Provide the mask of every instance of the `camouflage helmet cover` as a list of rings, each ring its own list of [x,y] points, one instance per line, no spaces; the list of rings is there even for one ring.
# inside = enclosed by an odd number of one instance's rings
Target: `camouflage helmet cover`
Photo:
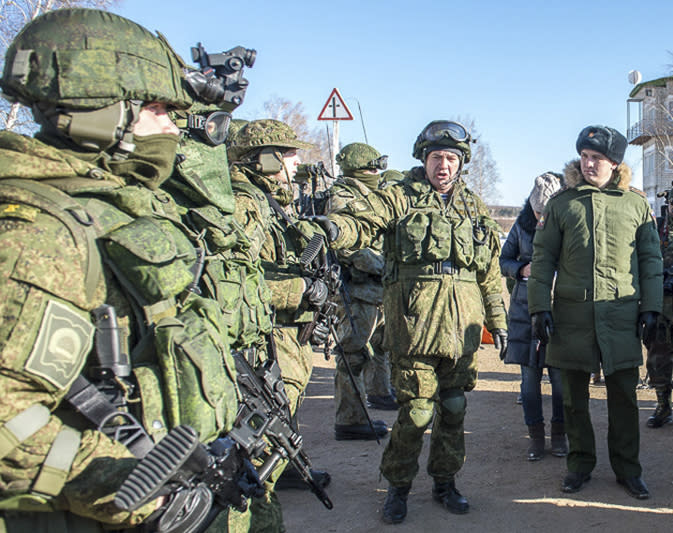
[[[94,9],[71,8],[49,11],[25,25],[8,48],[0,86],[8,98],[29,105],[37,102],[79,110],[99,109],[123,100],[138,100],[146,102],[163,102],[177,108],[188,108],[192,101],[183,82],[183,62],[162,36],[156,36],[138,24],[115,14]]]
[[[343,147],[336,157],[336,161],[343,172],[347,172],[362,169],[366,169],[371,168],[371,163],[375,160],[381,157],[380,153],[370,145],[356,142],[347,145]]]
[[[463,164],[468,163],[471,158],[471,149],[470,147],[471,137],[468,132],[466,139],[458,141],[453,139],[450,134],[443,135],[439,138],[429,138],[428,132],[440,127],[444,124],[457,124],[450,121],[439,120],[433,121],[426,125],[418,136],[414,144],[412,155],[415,159],[425,162],[425,157],[427,154],[426,148],[431,147],[438,149],[443,147],[460,151],[463,156]]]
[[[249,152],[260,148],[269,147],[277,147],[287,149],[309,149],[314,146],[309,143],[298,140],[295,132],[290,126],[280,121],[271,119],[261,119],[249,122],[236,131],[230,138],[228,146],[228,153],[230,161],[234,161],[240,158]]]

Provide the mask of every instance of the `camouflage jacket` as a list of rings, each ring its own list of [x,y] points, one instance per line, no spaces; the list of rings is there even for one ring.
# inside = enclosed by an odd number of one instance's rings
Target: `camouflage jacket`
[[[341,229],[333,247],[357,249],[369,246],[382,235],[384,239],[385,272],[383,277],[384,291],[384,312],[386,319],[385,346],[395,353],[416,356],[458,357],[473,354],[479,347],[483,323],[489,329],[506,328],[506,318],[501,293],[502,288],[498,260],[500,247],[497,224],[491,219],[484,203],[459,180],[455,184],[446,203],[427,181],[423,167],[416,167],[404,180],[372,193],[365,199],[351,202],[345,210],[329,217]]]
[[[383,295],[382,280],[384,263],[383,258],[383,239],[377,239],[372,246],[361,250],[352,251],[348,250],[338,250],[337,256],[346,280],[346,287],[350,296],[371,304],[381,304]],[[329,189],[326,207],[326,214],[342,212],[353,201],[368,197],[371,191],[366,185],[352,177],[342,177]]]
[[[205,262],[201,285],[202,290],[219,303],[226,322],[230,345],[235,351],[251,347],[262,348],[266,345],[265,335],[272,330],[271,293],[265,279],[258,253],[243,228],[234,218],[235,204],[228,168],[226,149],[224,145],[213,147],[185,137],[178,150],[180,156],[174,174],[164,185],[184,210],[183,221],[197,234],[205,253]]]
[[[196,254],[189,236],[183,232],[177,206],[168,194],[131,184],[76,157],[34,139],[2,131],[0,141],[0,271],[3,277],[0,287],[0,386],[5,394],[0,411],[2,430],[0,468],[1,508],[24,510],[65,510],[103,522],[124,526],[137,524],[154,510],[152,503],[131,514],[119,511],[112,503],[116,490],[137,462],[126,447],[94,429],[65,403],[64,397],[79,374],[98,362],[93,345],[95,329],[92,312],[104,303],[115,307],[119,320],[121,350],[132,356],[136,392],[129,405],[153,438],[160,439],[174,424],[204,421],[201,431],[224,430],[232,423],[237,408],[234,367],[224,340],[221,315],[215,303],[184,291],[192,281]],[[195,360],[181,350],[192,351]]]
[[[302,304],[304,282],[299,260],[307,241],[303,234],[309,238],[316,231],[314,227],[305,221],[298,221],[291,210],[292,200],[290,195],[270,178],[252,171],[248,166],[235,164],[231,168],[231,179],[236,201],[235,217],[251,241],[250,252],[261,259],[266,281],[272,292],[272,304],[276,312],[276,322],[281,325],[310,322],[313,316]],[[296,226],[292,227],[270,204],[266,194],[271,195],[285,211]]]

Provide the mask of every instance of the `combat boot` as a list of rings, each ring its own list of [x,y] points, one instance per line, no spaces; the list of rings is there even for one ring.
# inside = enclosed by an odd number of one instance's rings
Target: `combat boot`
[[[568,454],[568,447],[565,430],[563,422],[552,422],[551,427],[551,454],[557,457],[566,457]]]
[[[439,482],[435,481],[433,485],[432,495],[434,500],[439,503],[450,512],[456,514],[466,514],[469,510],[469,505],[467,501],[455,487],[455,481],[452,480],[447,482]]]
[[[540,460],[544,456],[545,444],[545,433],[544,422],[528,426],[529,434],[531,441],[527,451],[527,459],[530,461],[535,461]]]
[[[658,428],[667,423],[669,423],[673,420],[671,406],[671,390],[662,390],[664,391],[656,390],[657,400],[657,404],[654,412],[648,419],[646,425],[651,428]]]
[[[386,499],[384,503],[382,517],[383,521],[389,524],[395,524],[400,523],[405,519],[407,512],[407,499],[411,486],[411,485],[396,487],[391,485],[388,489]]]

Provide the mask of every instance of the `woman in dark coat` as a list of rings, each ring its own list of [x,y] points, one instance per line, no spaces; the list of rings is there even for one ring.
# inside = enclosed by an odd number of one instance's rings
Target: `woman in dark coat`
[[[548,172],[537,177],[532,191],[510,232],[501,252],[500,259],[501,273],[515,282],[511,295],[508,322],[509,342],[504,362],[508,364],[520,364],[522,373],[521,394],[525,422],[528,427],[531,440],[527,453],[527,459],[532,461],[541,459],[544,455],[545,443],[545,429],[542,405],[541,380],[545,366],[544,348],[537,339],[532,338],[531,324],[528,307],[527,282],[533,250],[533,240],[535,228],[547,201],[561,186],[561,175]],[[552,455],[562,457],[568,454],[564,426],[562,388],[559,372],[556,368],[546,367],[552,387],[552,414],[551,423]]]

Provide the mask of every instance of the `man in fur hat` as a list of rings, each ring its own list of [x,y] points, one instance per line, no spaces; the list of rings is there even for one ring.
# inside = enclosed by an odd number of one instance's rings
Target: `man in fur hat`
[[[649,204],[641,192],[630,188],[631,169],[622,162],[627,144],[623,134],[607,126],[587,126],[580,133],[575,146],[581,160],[569,163],[565,170],[566,188],[550,199],[536,228],[531,273],[528,284],[529,309],[534,332],[547,346],[546,359],[548,364],[561,369],[565,422],[569,445],[567,460],[568,473],[562,483],[561,490],[567,493],[578,492],[589,479],[596,462],[596,447],[589,411],[588,385],[591,373],[603,369],[608,397],[608,445],[610,462],[618,483],[632,496],[639,499],[649,498],[649,492],[641,477],[642,469],[639,460],[639,429],[636,390],[642,358],[641,339],[648,345],[655,333],[656,319],[662,308],[662,261],[656,228]],[[552,283],[556,271],[557,275],[552,301]]]

